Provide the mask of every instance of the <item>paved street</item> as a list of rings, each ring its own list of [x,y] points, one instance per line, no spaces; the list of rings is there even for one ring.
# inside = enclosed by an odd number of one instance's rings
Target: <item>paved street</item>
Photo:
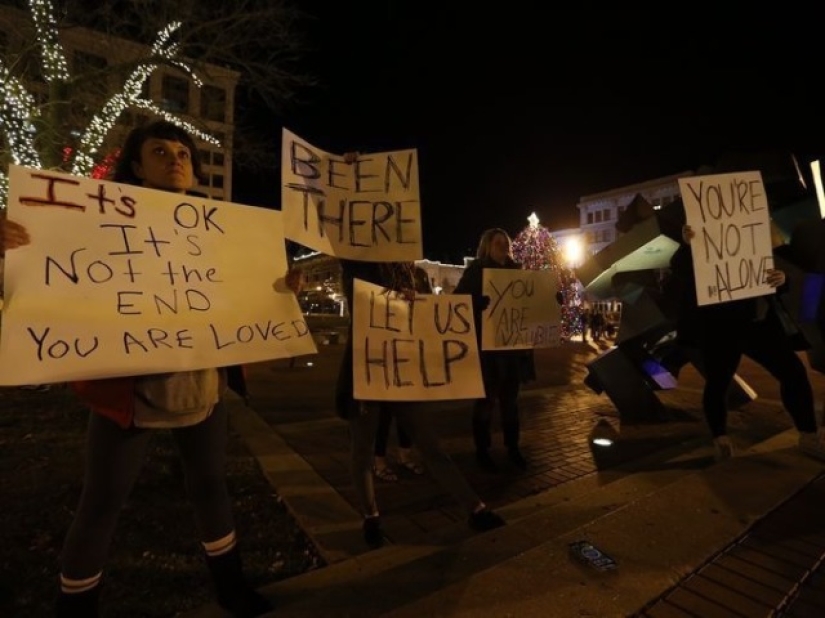
[[[485,501],[496,509],[566,482],[626,462],[687,441],[710,442],[699,411],[702,379],[690,366],[683,369],[678,389],[658,393],[668,413],[661,422],[629,425],[621,423],[615,408],[605,395],[597,395],[582,384],[587,364],[603,350],[591,342],[574,341],[557,348],[536,351],[537,381],[526,386],[521,395],[522,448],[531,465],[525,473],[508,466],[499,433],[495,435],[493,455],[502,463],[500,474],[483,473],[475,464],[470,424],[470,404],[465,401],[434,404],[433,416],[444,446]],[[292,367],[288,360],[254,365],[249,374],[253,410],[321,477],[351,505],[355,503],[350,479],[347,425],[333,413],[334,382],[344,345],[320,345],[318,356],[299,358]],[[379,504],[392,529],[401,534],[430,531],[445,523],[463,519],[464,515],[428,474],[420,477],[403,472],[398,483],[377,482]],[[742,450],[792,426],[778,402],[778,388],[762,369],[746,360],[739,374],[758,390],[758,399],[730,415],[731,438]],[[605,418],[622,436],[613,448],[593,450],[589,438],[595,423]],[[813,374],[817,394],[825,394],[825,377]],[[396,437],[391,433],[391,450]]]
[[[469,401],[435,404],[433,417],[446,449],[482,497],[513,524],[488,535],[473,535],[467,528],[464,514],[430,477],[402,473],[398,483],[377,482],[377,493],[389,545],[379,552],[369,552],[363,542],[350,478],[347,424],[333,413],[334,385],[344,343],[325,343],[323,336],[316,356],[258,364],[249,369],[251,408],[235,404],[232,424],[250,446],[265,474],[329,564],[319,572],[265,587],[266,593],[281,601],[278,615],[313,616],[321,612],[343,616],[481,616],[548,615],[535,587],[530,611],[458,609],[478,606],[464,587],[478,581],[477,598],[486,596],[492,582],[510,581],[512,571],[534,578],[540,562],[555,570],[571,569],[568,558],[554,557],[566,538],[590,520],[589,533],[619,550],[624,578],[636,592],[623,601],[628,608],[651,604],[644,616],[772,616],[771,602],[760,602],[765,614],[720,610],[723,606],[738,607],[734,587],[711,578],[712,598],[684,590],[708,580],[703,573],[667,593],[668,586],[679,583],[672,573],[698,573],[708,555],[727,549],[733,555],[735,530],[747,530],[748,522],[771,512],[776,505],[822,472],[821,465],[797,454],[790,420],[778,401],[778,388],[763,370],[745,359],[739,373],[760,396],[730,416],[730,434],[741,455],[728,466],[714,466],[710,439],[700,412],[702,378],[689,366],[682,370],[677,389],[657,393],[666,410],[661,420],[624,424],[609,399],[581,385],[588,363],[604,350],[591,343],[567,342],[559,348],[536,351],[537,381],[524,389],[520,398],[523,425],[522,446],[530,465],[525,473],[506,466],[498,432],[493,456],[502,462],[500,474],[481,472],[474,462]],[[807,564],[784,588],[768,587],[782,604],[818,564],[817,556],[825,555],[825,544],[809,538]],[[652,545],[673,544],[671,557],[647,557],[641,526],[662,525],[665,537]],[[608,422],[620,437],[614,446],[606,449],[590,446],[590,434],[598,423]],[[794,498],[806,511],[791,507],[797,522],[820,521],[821,513],[808,507],[822,491],[819,483],[812,496]],[[364,587],[379,581],[396,592],[365,607]],[[732,557],[720,554],[728,571],[732,560],[734,578],[759,567],[741,558],[742,551]],[[643,570],[643,579],[634,573],[634,561],[651,562],[675,561],[669,569]],[[543,510],[570,500],[570,515],[543,516]],[[825,378],[811,374],[818,401],[825,392]],[[759,542],[773,548],[776,535],[769,526]],[[513,579],[513,606],[526,603]],[[621,597],[595,591],[594,603]],[[217,616],[205,607],[190,618]],[[626,615],[602,609],[591,616]],[[771,477],[759,476],[766,464],[775,471]],[[676,479],[683,479],[685,487],[665,488]],[[548,548],[532,558],[531,546]],[[634,504],[649,512],[636,516]],[[685,508],[693,513],[689,518],[679,518]],[[708,603],[720,611],[707,613]],[[454,561],[463,554],[469,562]],[[446,550],[445,563],[437,556]]]

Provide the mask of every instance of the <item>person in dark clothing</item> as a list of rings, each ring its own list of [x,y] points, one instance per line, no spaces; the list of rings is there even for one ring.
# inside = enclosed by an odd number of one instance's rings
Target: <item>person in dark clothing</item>
[[[502,433],[509,460],[520,470],[527,469],[527,463],[520,449],[520,426],[517,402],[521,381],[521,370],[526,354],[523,350],[503,350],[481,351],[482,315],[489,303],[490,298],[483,295],[483,269],[488,268],[522,268],[512,257],[510,236],[501,228],[492,228],[483,232],[478,246],[476,258],[465,270],[454,291],[455,294],[467,294],[472,295],[476,334],[478,341],[483,381],[485,389],[485,398],[477,400],[474,405],[472,422],[477,463],[486,471],[495,472],[499,469],[489,452],[492,442],[491,434],[492,414],[497,402],[500,409]]]
[[[760,364],[779,381],[782,401],[800,434],[799,447],[803,452],[819,458],[825,458],[821,432],[817,430],[812,389],[806,370],[780,320],[784,308],[776,295],[749,298],[698,307],[695,285],[695,277],[690,243],[695,233],[688,225],[684,225],[682,233],[683,242],[671,258],[671,280],[668,285],[677,305],[677,340],[682,344],[699,349],[706,374],[703,395],[703,410],[713,439],[717,459],[728,459],[735,453],[727,432],[726,395],[743,354]],[[785,273],[771,268],[767,273],[767,282],[781,291],[785,288]]]
[[[429,418],[430,409],[427,402],[413,401],[359,401],[354,398],[353,369],[353,330],[350,322],[347,343],[339,372],[336,396],[336,408],[339,416],[349,421],[350,428],[353,483],[364,518],[363,525],[364,540],[373,549],[383,545],[384,537],[380,524],[380,517],[375,496],[372,467],[379,417],[382,409],[390,412],[402,428],[406,431],[419,452],[427,469],[439,483],[467,509],[469,526],[476,531],[484,531],[503,526],[505,521],[485,505],[468,483],[449,455],[443,451]],[[342,286],[350,311],[354,311],[354,279],[360,279],[403,294],[411,300],[416,293],[426,292],[416,280],[412,263],[382,263],[342,260]]]

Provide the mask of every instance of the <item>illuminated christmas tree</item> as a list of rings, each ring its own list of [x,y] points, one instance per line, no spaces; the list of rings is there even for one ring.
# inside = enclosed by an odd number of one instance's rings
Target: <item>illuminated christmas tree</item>
[[[561,294],[561,319],[562,337],[568,339],[573,335],[582,334],[581,319],[581,299],[575,275],[565,264],[563,256],[558,244],[552,236],[547,228],[539,224],[539,220],[534,212],[528,218],[529,224],[513,239],[513,256],[525,269],[536,270],[550,269],[557,277],[558,290]]]

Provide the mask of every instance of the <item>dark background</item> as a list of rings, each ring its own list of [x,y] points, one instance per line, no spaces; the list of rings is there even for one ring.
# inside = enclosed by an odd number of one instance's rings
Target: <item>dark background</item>
[[[426,258],[453,261],[472,253],[482,230],[498,225],[516,235],[534,209],[548,228],[578,227],[577,201],[583,196],[715,163],[722,154],[781,150],[796,155],[803,167],[825,151],[820,80],[822,63],[820,21],[812,12],[788,2],[737,10],[666,3],[643,8],[578,6],[515,1],[498,3],[376,1],[315,3],[313,18],[304,23],[309,48],[301,65],[318,79],[318,86],[300,92],[297,101],[279,116],[261,109],[246,109],[279,144],[282,125],[316,146],[333,153],[418,148]],[[237,171],[235,201],[278,206],[277,170],[267,176]]]

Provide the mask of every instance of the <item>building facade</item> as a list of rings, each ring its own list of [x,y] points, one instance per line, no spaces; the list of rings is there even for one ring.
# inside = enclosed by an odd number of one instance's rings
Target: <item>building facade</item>
[[[473,258],[465,258],[464,263],[460,265],[446,264],[439,261],[432,261],[425,259],[416,261],[415,264],[424,270],[427,274],[432,288],[435,293],[452,293],[456,287],[468,263]]]
[[[691,170],[582,197],[577,204],[580,216],[580,233],[588,255],[593,255],[616,240],[619,234],[616,224],[620,216],[638,194],[655,208],[656,210],[680,197],[678,179],[695,175]]]
[[[162,66],[156,69],[145,83],[141,97],[152,100],[158,107],[191,123],[220,141],[221,146],[197,141],[207,179],[195,188],[216,200],[232,200],[232,143],[234,128],[235,90],[241,74],[223,67],[206,65],[200,77],[204,83],[200,88],[183,72],[172,67]],[[71,74],[84,77],[89,85],[68,103],[70,118],[91,118],[109,97],[122,90],[123,80],[129,69],[150,56],[150,46],[80,27],[72,27],[60,31],[59,37]],[[25,86],[40,104],[61,102],[48,100],[49,86],[42,77],[39,67],[38,46],[34,44],[34,26],[29,12],[0,5],[0,56],[7,66],[19,65],[27,67],[24,72]],[[115,154],[129,130],[150,120],[149,112],[141,109],[128,109],[117,120],[117,125],[109,132],[100,151],[101,159]],[[72,136],[66,136],[67,142],[86,128],[72,124]],[[0,155],[4,155],[4,142],[0,140]]]

